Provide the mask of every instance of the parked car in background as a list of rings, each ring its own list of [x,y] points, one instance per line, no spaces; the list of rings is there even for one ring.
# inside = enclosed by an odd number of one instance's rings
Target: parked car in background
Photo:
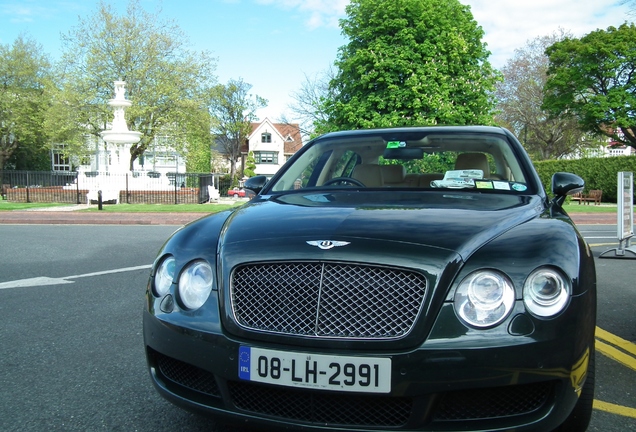
[[[184,408],[244,424],[259,424],[271,430],[514,431],[585,431],[590,420],[594,391],[594,335],[596,320],[596,276],[592,252],[562,207],[565,197],[583,189],[583,179],[567,172],[552,176],[552,198],[548,197],[526,152],[516,138],[505,129],[489,127],[424,127],[338,132],[316,138],[302,148],[271,180],[253,176],[245,185],[257,195],[242,206],[203,218],[178,230],[159,251],[148,283],[143,321],[146,358],[152,382],[162,396]]]
[[[246,192],[245,189],[235,188],[231,189],[229,189],[227,195],[231,197],[237,198],[246,196]]]

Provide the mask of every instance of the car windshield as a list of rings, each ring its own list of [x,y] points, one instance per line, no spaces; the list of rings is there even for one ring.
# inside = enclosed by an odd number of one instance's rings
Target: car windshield
[[[454,189],[501,192],[521,194],[534,193],[535,187],[529,183],[529,177],[520,160],[520,146],[513,145],[505,134],[498,132],[487,133],[486,129],[456,128],[446,130],[442,128],[412,129],[367,131],[329,134],[310,142],[286,169],[273,178],[267,188],[269,193],[273,193],[297,190],[330,188],[411,189],[445,190]]]

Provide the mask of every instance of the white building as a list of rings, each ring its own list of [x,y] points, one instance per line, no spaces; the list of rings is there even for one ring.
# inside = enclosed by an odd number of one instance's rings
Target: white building
[[[248,153],[253,152],[256,165],[255,174],[261,175],[271,176],[277,172],[280,167],[297,151],[302,147],[302,139],[299,124],[272,123],[269,119],[265,118],[261,123],[251,123],[252,131],[248,137],[246,145],[242,150],[242,161],[243,167]]]

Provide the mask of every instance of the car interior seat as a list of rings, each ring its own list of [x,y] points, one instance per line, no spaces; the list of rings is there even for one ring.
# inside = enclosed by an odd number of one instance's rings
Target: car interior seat
[[[462,170],[477,169],[483,171],[483,177],[486,178],[490,177],[490,167],[488,162],[487,157],[484,153],[477,153],[473,152],[471,153],[462,153],[458,155],[456,161],[455,166],[455,170]]]
[[[353,178],[360,181],[362,183],[367,187],[382,187],[384,183],[381,169],[378,164],[361,164],[356,166],[351,176]]]

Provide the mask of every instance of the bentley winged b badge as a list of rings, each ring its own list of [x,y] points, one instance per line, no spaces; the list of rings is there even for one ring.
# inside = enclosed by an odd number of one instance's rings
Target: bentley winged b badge
[[[344,246],[350,244],[350,242],[341,241],[321,240],[315,240],[313,241],[307,241],[306,243],[310,245],[315,246],[323,250],[327,250],[336,247]]]

